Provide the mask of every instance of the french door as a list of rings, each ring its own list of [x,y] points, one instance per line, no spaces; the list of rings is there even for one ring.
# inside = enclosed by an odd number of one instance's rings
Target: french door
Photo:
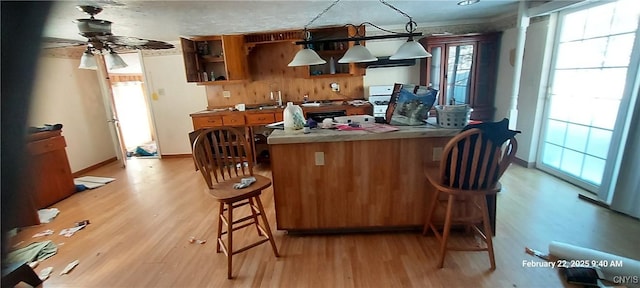
[[[638,26],[637,0],[622,0],[587,6],[563,12],[559,15],[553,61],[550,71],[550,78],[545,110],[543,132],[540,139],[537,166],[541,169],[555,175],[595,193],[602,182],[609,149],[616,149],[617,143],[611,139],[616,129],[626,129],[623,123],[616,123],[617,115],[630,107],[621,107],[632,52],[635,38]]]

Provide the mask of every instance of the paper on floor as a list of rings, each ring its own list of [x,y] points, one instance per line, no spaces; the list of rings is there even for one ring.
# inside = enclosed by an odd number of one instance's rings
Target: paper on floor
[[[59,209],[55,208],[51,208],[47,209],[42,209],[38,210],[38,214],[40,222],[43,223],[48,223],[60,213]]]

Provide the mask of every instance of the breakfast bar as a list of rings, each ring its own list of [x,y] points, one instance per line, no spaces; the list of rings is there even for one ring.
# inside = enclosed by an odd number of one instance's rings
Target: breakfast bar
[[[330,129],[312,129],[312,133],[304,134],[302,130],[291,131],[275,130],[267,139],[270,150],[277,229],[299,232],[390,230],[418,228],[423,225],[430,196],[435,194],[433,188],[428,182],[423,172],[425,166],[438,166],[442,149],[451,137],[458,133],[459,129],[445,129],[432,126],[413,126],[409,127],[398,127],[399,131],[376,133],[364,131],[341,131]]]

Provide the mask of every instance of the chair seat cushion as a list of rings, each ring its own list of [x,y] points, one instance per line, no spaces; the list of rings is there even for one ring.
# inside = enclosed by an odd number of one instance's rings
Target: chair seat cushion
[[[213,189],[209,189],[209,193],[215,198],[219,201],[224,202],[234,202],[251,197],[255,196],[260,194],[262,190],[270,186],[271,184],[271,179],[263,176],[258,175],[254,175],[256,181],[249,186],[245,188],[239,189],[234,189],[233,185],[240,182],[242,178],[250,176],[235,177],[219,183],[213,185]]]

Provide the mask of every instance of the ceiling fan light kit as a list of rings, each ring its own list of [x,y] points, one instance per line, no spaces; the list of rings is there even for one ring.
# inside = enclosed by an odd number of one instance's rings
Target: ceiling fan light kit
[[[95,58],[95,57],[90,50],[91,49],[87,49],[83,54],[80,60],[80,64],[78,68],[83,69],[97,70],[97,64]]]
[[[409,19],[405,27],[406,33],[400,33],[384,29],[369,22],[365,22],[359,25],[347,24],[344,26],[354,26],[357,35],[336,39],[311,39],[308,32],[308,27],[315,21],[342,0],[336,0],[329,6],[311,20],[308,24],[304,26],[304,41],[299,41],[295,44],[306,46],[294,56],[294,60],[287,66],[299,66],[323,64],[311,60],[316,58],[304,58],[297,61],[299,53],[306,50],[310,50],[319,58],[318,54],[307,46],[311,44],[332,42],[354,42],[354,44],[337,63],[353,63],[370,62],[379,60],[370,53],[366,47],[360,45],[360,41],[383,39],[403,38],[408,36],[408,41],[402,45],[394,55],[389,58],[393,60],[425,58],[432,56],[421,45],[413,40],[413,36],[422,36],[422,33],[416,33],[416,24],[409,15],[383,0],[378,0],[383,4],[396,11]],[[359,35],[361,29],[366,24],[367,24],[390,34],[370,36]],[[305,54],[312,54],[308,51],[305,51]],[[302,61],[307,59],[310,61]]]
[[[97,69],[97,65],[94,54],[99,54],[104,55],[106,65],[109,70],[124,68],[128,66],[125,62],[114,50],[114,48],[139,49],[169,49],[175,47],[171,44],[160,41],[142,39],[133,37],[116,36],[111,33],[111,21],[96,19],[93,17],[102,11],[101,7],[86,5],[76,6],[81,11],[89,15],[91,18],[76,19],[74,22],[77,26],[79,34],[87,38],[87,48],[80,60],[79,69]]]

